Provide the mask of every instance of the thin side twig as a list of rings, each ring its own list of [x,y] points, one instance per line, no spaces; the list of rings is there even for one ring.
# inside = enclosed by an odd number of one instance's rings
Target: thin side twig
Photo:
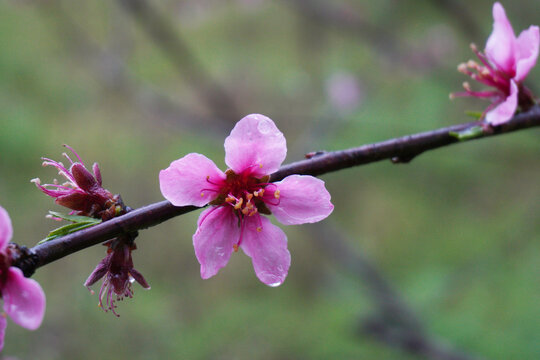
[[[147,0],[117,0],[120,4],[138,23],[141,27],[161,49],[187,81],[191,87],[197,91],[199,95],[203,98],[215,117],[220,118],[225,118],[231,122],[235,122],[242,117],[235,105],[235,101],[219,83],[209,75],[208,71],[204,68],[188,46],[180,36],[169,20],[156,9]]]
[[[360,280],[367,290],[366,294],[376,308],[374,314],[360,320],[360,330],[362,334],[372,337],[385,344],[402,350],[408,353],[417,355],[434,360],[478,360],[478,358],[448,345],[442,340],[428,333],[423,325],[422,321],[395,289],[392,285],[369,259],[353,248],[339,231],[327,222],[310,225],[311,239],[330,261],[340,267]]]

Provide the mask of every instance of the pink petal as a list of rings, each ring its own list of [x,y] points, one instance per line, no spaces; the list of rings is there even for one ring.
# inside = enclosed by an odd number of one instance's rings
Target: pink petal
[[[516,111],[518,103],[518,86],[512,79],[510,82],[511,92],[509,96],[501,103],[491,110],[486,114],[486,122],[494,126],[499,125],[507,121],[513,117]]]
[[[4,310],[12,319],[17,324],[30,330],[36,330],[41,324],[45,310],[45,295],[41,287],[35,280],[31,279],[25,278],[21,270],[15,267],[10,267],[8,273],[7,281],[2,291],[2,296],[4,300]]]
[[[532,26],[528,29],[523,31],[517,39],[517,59],[515,80],[518,82],[523,81],[530,71],[535,66],[539,54],[540,38],[539,26]]]
[[[7,212],[4,208],[0,206],[0,252],[4,250],[11,239],[12,235],[12,227],[10,218]]]
[[[287,152],[286,141],[283,135],[276,126],[273,121],[264,115],[256,114],[252,114],[243,118],[236,124],[231,133],[225,140],[225,163],[236,173],[240,173],[248,170],[252,175],[261,177],[276,171],[284,160]]]
[[[172,162],[168,168],[160,171],[159,178],[161,191],[164,197],[176,206],[185,206],[190,205],[199,206],[203,206],[217,197],[221,185],[226,176],[214,163],[214,162],[203,155],[195,153],[190,153],[182,158]]]
[[[516,40],[514,32],[510,23],[507,17],[504,9],[500,3],[496,2],[493,7],[493,15],[494,21],[493,30],[486,44],[485,52],[489,60],[495,64],[499,69],[513,77],[514,75],[515,68],[516,44]]]
[[[266,204],[278,221],[286,225],[310,223],[321,221],[332,213],[334,207],[330,201],[331,197],[328,191],[325,189],[325,182],[312,176],[292,175],[287,177],[283,180],[274,184],[279,190],[279,198],[275,199],[272,191],[265,192],[265,200],[268,195],[270,198]],[[271,184],[265,188],[273,191]]]
[[[229,207],[212,207],[202,212],[199,218],[197,231],[193,236],[193,243],[196,256],[201,266],[200,272],[203,279],[207,279],[217,274],[219,270],[227,264],[230,258],[233,248],[240,238],[240,228],[238,224],[238,219]]]
[[[4,314],[0,314],[0,352],[3,350],[4,344],[5,331],[7,326],[7,320]]]
[[[242,241],[240,246],[247,255],[252,258],[252,261],[255,272],[260,281],[269,286],[274,287],[281,285],[287,276],[291,260],[289,251],[287,249],[287,238],[284,232],[278,227],[270,223],[268,219],[259,215],[249,217],[245,218],[245,227]],[[258,227],[261,231],[257,231]]]

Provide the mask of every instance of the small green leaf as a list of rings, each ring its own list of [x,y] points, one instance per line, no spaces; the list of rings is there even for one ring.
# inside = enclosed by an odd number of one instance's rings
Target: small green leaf
[[[89,227],[93,226],[102,222],[102,219],[96,219],[91,217],[72,215],[68,215],[52,211],[49,211],[50,215],[54,217],[63,219],[71,222],[71,223],[58,228],[51,231],[45,239],[41,240],[38,244],[41,244],[54,239],[70,234]]]
[[[482,112],[472,111],[465,111],[465,114],[478,120],[482,117],[483,113]]]
[[[53,216],[54,217],[63,219],[74,223],[85,222],[93,222],[97,223],[102,221],[101,220],[90,217],[77,215],[70,215],[57,212],[53,211],[49,211],[49,214]]]
[[[473,126],[473,127],[463,130],[459,132],[449,132],[449,135],[454,137],[461,141],[467,140],[479,137],[483,135],[484,133],[482,126]]]

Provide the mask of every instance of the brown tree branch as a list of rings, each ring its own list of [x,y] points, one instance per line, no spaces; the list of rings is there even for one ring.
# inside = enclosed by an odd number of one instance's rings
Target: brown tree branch
[[[271,181],[278,181],[292,174],[319,175],[334,171],[387,159],[391,159],[395,163],[406,163],[423,152],[461,142],[450,133],[464,131],[471,128],[485,125],[480,121],[448,127],[388,140],[345,150],[322,153],[305,160],[282,166],[278,171],[271,175]],[[175,207],[167,201],[162,201],[133,211],[90,228],[36,246],[30,249],[31,259],[27,256],[20,256],[13,264],[19,267],[27,274],[31,274],[37,268],[75,252],[99,243],[123,233],[130,232],[156,225],[171,218],[198,209],[192,206],[182,207]],[[540,106],[533,106],[528,112],[518,114],[506,123],[490,131],[486,131],[471,140],[500,135],[533,127],[540,126]]]

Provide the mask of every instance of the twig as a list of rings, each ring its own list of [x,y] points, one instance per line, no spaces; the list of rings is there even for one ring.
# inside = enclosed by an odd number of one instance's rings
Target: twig
[[[480,39],[482,32],[479,26],[477,21],[471,14],[469,10],[462,2],[455,0],[432,0],[432,3],[443,11],[444,14],[450,16],[460,26],[456,26],[470,39]]]
[[[407,56],[414,52],[409,49],[405,51],[402,40],[386,27],[372,24],[364,20],[359,16],[351,12],[349,8],[339,5],[334,2],[319,0],[285,0],[286,3],[296,8],[298,14],[312,20],[314,23],[338,30],[344,33],[350,34],[359,38],[371,46],[393,64],[401,66],[405,66],[411,69],[424,69],[427,65],[435,64],[439,61],[428,53],[422,52],[422,63],[418,62],[417,57],[411,58]]]
[[[366,333],[374,337],[388,345],[401,349],[409,353],[419,355],[432,360],[479,360],[480,358],[452,349],[441,341],[433,338],[428,334],[412,331],[398,327],[390,326],[379,319],[375,318],[361,322],[361,330]]]
[[[325,153],[308,159],[283,166],[275,173],[271,175],[271,181],[278,181],[292,174],[317,175],[391,158],[394,163],[401,162],[407,162],[425,151],[446,146],[451,144],[504,134],[533,127],[540,126],[540,106],[536,105],[527,112],[516,115],[511,120],[491,131],[487,131],[474,138],[460,141],[449,133],[463,131],[472,127],[484,125],[479,121],[453,126],[393,139],[346,150]],[[153,226],[171,218],[198,209],[192,206],[184,207],[175,207],[167,201],[162,201],[136,210],[98,225],[34,247],[30,250],[36,260],[34,264],[36,268],[73,253],[124,233]],[[21,261],[14,264],[22,269],[26,273],[32,273],[34,269],[28,269],[28,262]]]
[[[428,359],[439,360],[472,360],[477,358],[452,348],[426,332],[422,322],[391,285],[370,261],[360,253],[351,248],[340,232],[326,222],[310,226],[313,241],[325,254],[330,259],[332,264],[337,264],[361,280],[366,287],[368,295],[377,309],[375,314],[366,319],[361,320],[360,329],[363,333],[373,337],[388,345],[399,348],[405,352],[423,356]]]
[[[144,112],[146,116],[161,122],[176,125],[180,125],[191,130],[199,130],[204,129],[206,133],[217,136],[225,134],[228,127],[224,122],[216,122],[213,117],[202,116],[178,104],[165,94],[138,80],[130,73],[129,68],[122,57],[110,49],[105,49],[82,28],[59,3],[52,2],[50,7],[43,7],[47,10],[53,11],[58,20],[54,22],[60,37],[65,39],[69,46],[78,51],[80,60],[85,62],[85,68],[90,68],[100,77],[100,82],[106,89],[121,93]],[[67,38],[65,34],[71,34]]]
[[[135,18],[143,29],[157,44],[185,78],[193,89],[194,88],[206,102],[215,117],[220,118],[224,118],[232,122],[236,122],[241,118],[240,113],[236,107],[234,101],[221,85],[216,82],[208,73],[192,53],[189,47],[178,34],[173,25],[153,7],[150,3],[145,0],[118,0],[121,5]]]

